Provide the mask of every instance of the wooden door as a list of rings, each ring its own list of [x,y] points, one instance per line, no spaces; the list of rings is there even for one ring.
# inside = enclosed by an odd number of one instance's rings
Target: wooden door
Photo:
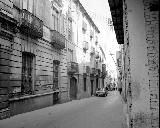
[[[72,100],[77,98],[77,81],[73,76],[70,80],[70,97]]]

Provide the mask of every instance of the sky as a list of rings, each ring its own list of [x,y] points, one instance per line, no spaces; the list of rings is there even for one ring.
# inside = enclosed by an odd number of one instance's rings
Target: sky
[[[112,32],[107,24],[108,18],[111,18],[110,8],[108,2],[108,0],[80,0],[83,6],[91,17],[95,24],[96,24],[100,31],[99,38],[99,42],[103,49],[105,53],[106,57],[106,64],[107,64],[110,71],[111,73],[112,71],[112,76],[115,77],[117,76],[115,63],[116,59],[116,51],[119,51],[119,46],[117,42],[114,30]],[[113,54],[113,59],[110,54],[109,56],[110,53]],[[112,60],[114,59],[114,61]]]

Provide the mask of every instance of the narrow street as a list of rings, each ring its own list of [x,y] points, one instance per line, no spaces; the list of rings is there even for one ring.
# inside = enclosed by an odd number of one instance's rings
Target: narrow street
[[[121,98],[119,92],[115,91],[109,93],[107,97],[94,97],[78,100],[73,101],[62,104],[60,104],[50,107],[30,112],[22,114],[17,115],[8,119],[2,120],[0,122],[0,128],[124,128],[124,119],[123,114],[122,103]]]

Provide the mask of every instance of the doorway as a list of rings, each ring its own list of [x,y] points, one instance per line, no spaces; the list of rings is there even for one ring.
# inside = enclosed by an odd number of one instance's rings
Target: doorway
[[[96,89],[98,89],[98,76],[96,79]]]
[[[93,86],[94,80],[91,80],[91,97],[93,94]]]
[[[73,100],[77,98],[77,82],[76,78],[72,77],[71,79],[70,77],[70,99]]]

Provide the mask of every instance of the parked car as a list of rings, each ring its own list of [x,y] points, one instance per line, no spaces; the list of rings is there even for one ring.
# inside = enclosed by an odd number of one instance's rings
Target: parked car
[[[106,97],[108,93],[108,92],[109,91],[104,88],[98,88],[96,91],[96,96],[105,96]]]

